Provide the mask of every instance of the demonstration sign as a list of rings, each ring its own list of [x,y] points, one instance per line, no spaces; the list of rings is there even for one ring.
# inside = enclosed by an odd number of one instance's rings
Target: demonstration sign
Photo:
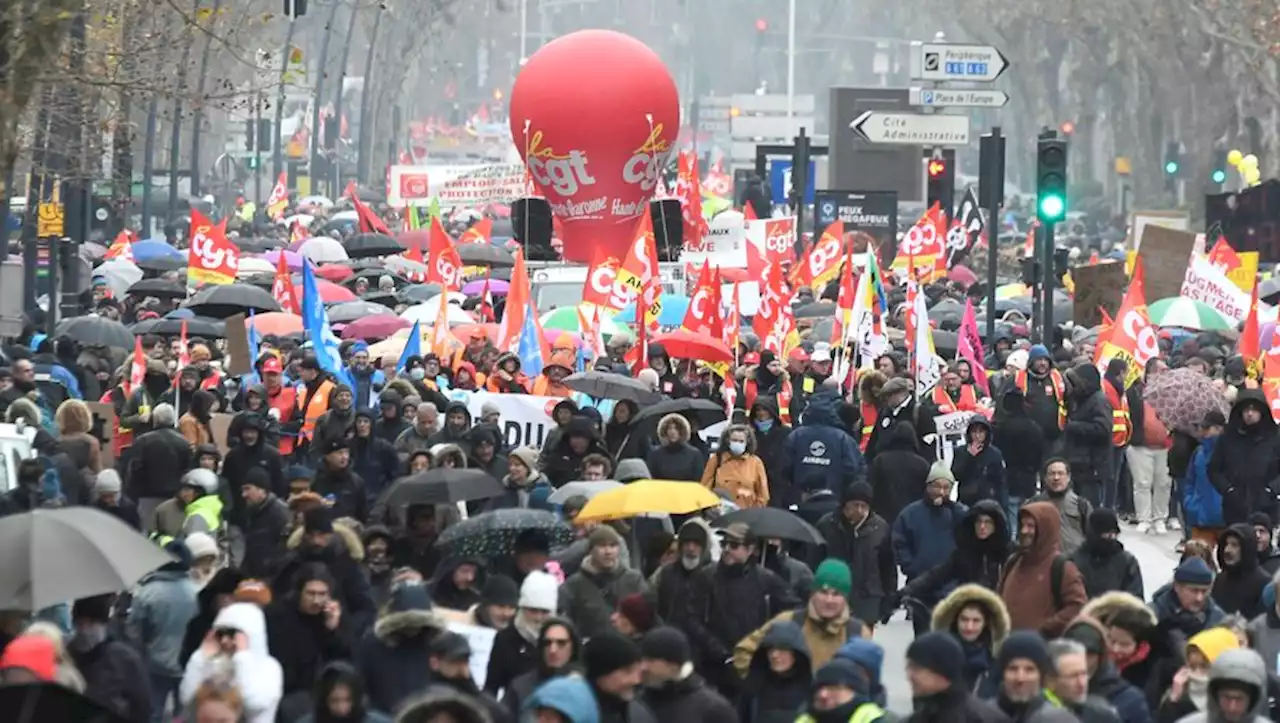
[[[713,266],[721,268],[742,268],[747,266],[746,231],[746,222],[742,213],[735,211],[724,211],[711,220],[707,231],[699,241],[686,237],[684,241],[680,261],[686,265],[700,266],[708,263]]]
[[[1221,269],[1215,266],[1204,256],[1195,256],[1187,267],[1180,295],[1187,298],[1205,303],[1216,310],[1233,323],[1242,323],[1248,314],[1252,295],[1243,291],[1224,274]],[[1258,318],[1260,322],[1275,321],[1277,317],[1277,309],[1259,301]]]
[[[501,411],[500,426],[506,447],[513,449],[526,446],[541,449],[550,431],[555,425],[552,415],[553,407],[565,399],[558,397],[506,394],[495,394],[484,391],[466,391],[456,390],[449,393],[452,399],[466,403],[474,420],[482,417],[482,407],[487,401],[496,404]]]
[[[395,165],[391,167],[389,183],[388,204],[395,207],[410,206],[428,206],[432,197],[438,197],[441,207],[470,206],[483,206],[493,203],[508,203],[527,195],[524,165],[517,163],[426,166],[409,166]]]
[[[892,259],[896,253],[898,209],[896,191],[853,191],[821,190],[816,193],[815,200],[816,226],[819,231],[837,220],[842,221],[845,233],[860,231],[873,237],[881,258]]]
[[[954,451],[966,445],[965,434],[972,416],[973,412],[956,412],[949,414],[935,416],[934,420],[936,437],[935,446],[938,459],[944,461],[949,470],[954,456]],[[957,492],[953,484],[952,499],[955,499]]]

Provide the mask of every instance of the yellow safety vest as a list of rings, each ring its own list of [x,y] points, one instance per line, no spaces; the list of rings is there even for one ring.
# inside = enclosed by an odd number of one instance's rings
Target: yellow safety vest
[[[203,496],[195,500],[185,508],[187,520],[196,515],[203,519],[208,527],[210,536],[216,540],[220,538],[223,504],[217,494]],[[162,535],[155,538],[157,543],[162,547],[174,540],[172,536]]]
[[[885,710],[874,703],[865,703],[857,708],[849,719],[849,723],[871,723],[882,718],[885,714]],[[806,713],[797,718],[795,723],[816,723],[816,719],[811,715]]]

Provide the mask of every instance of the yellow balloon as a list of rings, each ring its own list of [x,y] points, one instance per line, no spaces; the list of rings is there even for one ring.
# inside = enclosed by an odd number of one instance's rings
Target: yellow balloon
[[[1245,175],[1245,181],[1248,186],[1255,186],[1259,184],[1261,175],[1259,170],[1255,168],[1250,168]]]
[[[1252,154],[1247,154],[1241,161],[1241,165],[1247,167],[1256,168],[1258,164],[1258,159],[1256,155]]]
[[[1227,161],[1230,166],[1235,167],[1239,165],[1243,158],[1243,154],[1238,149],[1232,149],[1227,155]]]

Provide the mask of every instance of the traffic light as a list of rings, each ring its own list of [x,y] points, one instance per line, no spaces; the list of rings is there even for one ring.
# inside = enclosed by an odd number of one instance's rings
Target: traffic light
[[[247,156],[245,160],[247,169],[251,171],[257,170],[261,163],[262,159],[257,153],[253,155]]]
[[[262,152],[269,152],[273,149],[272,134],[273,122],[269,119],[261,119],[257,121],[257,151]]]
[[[284,16],[294,18],[306,15],[307,9],[307,0],[284,0]]]
[[[1067,210],[1067,141],[1052,131],[1048,131],[1039,137],[1037,153],[1037,216],[1042,223],[1053,224],[1064,220]]]
[[[244,147],[246,151],[254,151],[257,137],[257,131],[254,119],[245,120],[245,138]]]
[[[1167,143],[1165,155],[1164,166],[1165,190],[1170,193],[1176,193],[1177,189],[1177,179],[1180,169],[1180,157],[1181,153],[1180,144],[1176,141],[1171,141]]]
[[[1215,150],[1214,153],[1211,171],[1211,182],[1216,185],[1220,186],[1226,182],[1227,178],[1227,151],[1223,150]]]
[[[1067,136],[1071,136],[1074,132],[1075,126],[1074,122],[1068,120],[1061,123],[1059,127],[1063,135]]]
[[[937,202],[949,220],[951,216],[954,203],[954,167],[952,159],[946,157],[929,159],[926,164],[927,178],[927,197],[926,206],[931,207]]]

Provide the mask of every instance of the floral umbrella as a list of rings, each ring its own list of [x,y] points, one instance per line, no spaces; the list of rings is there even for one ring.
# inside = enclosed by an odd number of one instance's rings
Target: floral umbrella
[[[540,530],[546,535],[552,548],[568,545],[573,542],[574,535],[572,529],[562,523],[555,514],[544,510],[513,508],[487,512],[460,522],[446,529],[435,544],[449,555],[467,557],[500,557],[513,555],[517,536],[527,530]]]
[[[1168,427],[1194,434],[1207,412],[1216,409],[1225,415],[1229,414],[1229,406],[1222,394],[1213,384],[1212,380],[1192,369],[1175,369],[1158,374],[1147,383],[1143,399],[1152,406],[1158,416]]]

